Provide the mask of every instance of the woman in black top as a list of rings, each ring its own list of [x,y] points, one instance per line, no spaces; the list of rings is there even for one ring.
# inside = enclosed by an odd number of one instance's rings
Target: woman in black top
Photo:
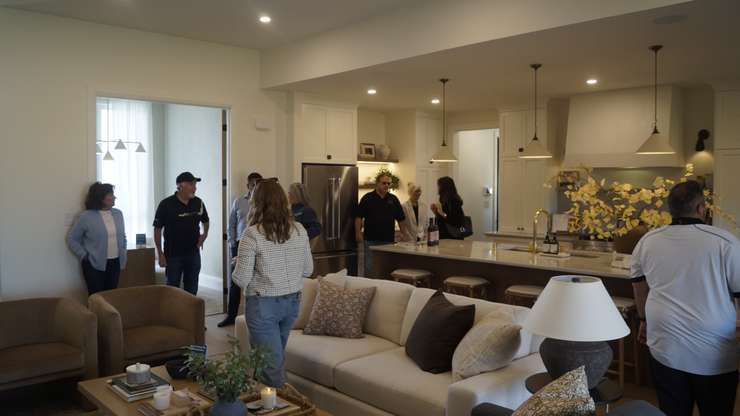
[[[438,187],[439,199],[440,204],[432,203],[431,208],[435,215],[439,230],[440,239],[464,239],[457,233],[451,234],[449,228],[460,229],[464,223],[464,213],[462,208],[463,202],[457,191],[455,184],[452,178],[446,176],[438,179],[437,183]]]

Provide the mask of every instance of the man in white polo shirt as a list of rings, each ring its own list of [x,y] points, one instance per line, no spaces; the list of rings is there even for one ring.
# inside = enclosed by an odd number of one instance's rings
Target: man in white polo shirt
[[[702,416],[732,416],[738,382],[738,345],[735,337],[736,317],[734,298],[740,296],[740,241],[729,232],[703,223],[706,211],[702,187],[697,181],[687,181],[674,186],[667,199],[673,223],[647,233],[634,248],[632,269],[633,285],[638,313],[641,318],[640,339],[646,341],[650,351],[650,368],[661,410],[669,416],[691,416],[695,402]]]

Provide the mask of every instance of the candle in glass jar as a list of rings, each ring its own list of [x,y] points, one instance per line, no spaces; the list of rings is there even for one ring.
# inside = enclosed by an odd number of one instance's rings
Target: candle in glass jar
[[[275,408],[276,404],[276,392],[275,388],[269,387],[264,387],[261,391],[261,401],[263,409],[271,410]]]

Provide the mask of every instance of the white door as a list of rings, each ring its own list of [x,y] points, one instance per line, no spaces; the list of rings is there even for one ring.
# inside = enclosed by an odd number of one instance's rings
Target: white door
[[[497,130],[490,129],[462,131],[457,133],[454,142],[458,160],[455,181],[460,195],[464,202],[463,208],[466,215],[471,217],[474,233],[474,238],[481,239],[485,237],[485,232],[494,231],[495,194],[494,189],[496,183],[495,172]]]
[[[731,215],[740,221],[740,194],[738,185],[740,176],[740,149],[732,150],[717,150],[715,153],[715,192],[719,199],[718,206],[726,213]],[[732,226],[731,223],[719,216],[715,216],[715,225],[732,232],[740,238],[740,231]]]
[[[301,153],[300,160],[304,162],[315,162],[326,163],[327,121],[327,108],[309,104],[304,104],[302,114],[302,142],[300,143]]]
[[[500,232],[523,232],[522,198],[523,188],[523,162],[516,158],[506,158],[501,160],[499,184],[498,209],[498,227]]]
[[[326,163],[337,163],[354,164],[356,161],[356,143],[357,143],[355,123],[355,114],[353,110],[335,109],[329,109],[327,117],[326,151],[327,157]]]

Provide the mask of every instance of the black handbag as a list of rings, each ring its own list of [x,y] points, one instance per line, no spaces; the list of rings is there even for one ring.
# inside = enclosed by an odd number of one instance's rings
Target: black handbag
[[[453,225],[446,222],[444,224],[447,230],[449,235],[454,239],[463,239],[472,235],[473,233],[472,221],[470,216],[464,216],[462,226],[458,227]]]

